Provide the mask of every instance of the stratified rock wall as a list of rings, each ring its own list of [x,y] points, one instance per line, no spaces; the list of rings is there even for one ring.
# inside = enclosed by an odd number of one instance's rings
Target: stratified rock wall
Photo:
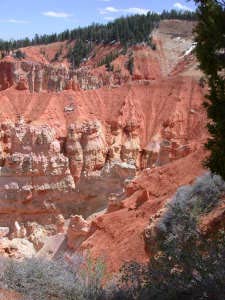
[[[18,90],[28,90],[32,93],[35,92],[39,93],[44,91],[53,92],[59,92],[70,89],[75,90],[84,89],[82,90],[95,89],[102,87],[103,83],[102,79],[97,77],[92,74],[88,68],[81,68],[77,70],[72,70],[64,65],[45,64],[31,61],[10,60],[10,61],[4,60],[0,62],[0,91],[7,89],[13,86]]]
[[[85,122],[69,126],[68,135],[65,144],[56,139],[55,131],[47,125],[30,125],[25,123],[22,117],[19,117],[16,123],[8,122],[1,124],[1,132],[0,144],[1,148],[0,157],[1,164],[0,171],[0,214],[4,216],[11,214],[12,221],[19,215],[21,219],[28,219],[32,216],[42,222],[46,222],[46,218],[50,217],[50,219],[61,213],[67,216],[81,211],[83,215],[88,215],[99,209],[107,207],[108,196],[112,193],[122,193],[123,189],[123,181],[128,177],[134,177],[136,169],[133,165],[123,165],[122,160],[114,161],[107,159],[108,147],[102,124],[98,121]],[[41,221],[39,217],[45,215]]]
[[[0,171],[0,195],[1,213],[22,214],[28,215],[42,213],[54,213],[58,210],[54,204],[67,194],[75,189],[75,184],[70,172],[68,158],[61,153],[60,144],[56,139],[54,130],[48,126],[33,126],[25,124],[22,118],[16,124],[6,123],[1,126],[2,165]]]
[[[11,122],[1,123],[0,142],[0,214],[19,214],[25,216],[38,215],[54,216],[62,212],[68,216],[73,213],[81,213],[87,216],[96,210],[106,208],[108,200],[111,194],[116,194],[120,196],[123,190],[123,183],[125,179],[134,177],[138,170],[164,164],[189,154],[191,150],[190,146],[182,144],[175,140],[175,136],[167,130],[165,135],[165,129],[170,125],[164,124],[162,128],[163,134],[157,139],[150,141],[146,147],[142,148],[140,133],[142,126],[141,120],[137,118],[132,118],[132,108],[127,117],[123,111],[120,121],[109,126],[97,120],[79,121],[70,125],[66,139],[60,142],[56,137],[54,129],[47,125],[34,125],[26,124],[23,118],[19,117],[15,124]]]

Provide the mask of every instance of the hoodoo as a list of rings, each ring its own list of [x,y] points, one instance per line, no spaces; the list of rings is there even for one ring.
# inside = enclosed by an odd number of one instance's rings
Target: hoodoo
[[[168,255],[171,266],[169,278],[178,272],[192,274],[197,285],[204,280],[199,270],[186,270],[179,259],[188,247],[174,248],[186,243],[184,235],[192,227],[192,242],[198,236],[199,243],[210,238],[224,228],[224,183],[220,177],[207,171],[203,163],[208,154],[204,146],[209,136],[207,129],[207,115],[203,104],[208,87],[195,55],[196,42],[194,32],[198,22],[196,13],[189,11],[165,11],[160,14],[147,12],[141,15],[138,9],[119,9],[108,7],[99,11],[103,17],[113,13],[136,11],[136,15],[119,18],[106,25],[94,24],[87,27],[50,35],[37,35],[31,40],[0,41],[0,254],[7,262],[0,265],[0,270],[3,274],[0,298],[12,291],[12,299],[50,299],[129,299],[145,299],[154,284],[154,271],[149,284],[143,282],[146,263],[157,267]],[[37,292],[21,270],[28,270],[32,276],[45,276],[41,270],[46,267],[49,273],[43,283],[53,278],[48,289]],[[44,17],[72,18],[73,14],[50,12],[43,13]],[[108,274],[116,278],[116,292],[108,288]],[[126,276],[130,276],[132,288],[126,289]],[[162,268],[162,284],[167,283],[166,271]],[[95,292],[89,289],[92,281],[99,285]],[[186,298],[191,299],[214,299],[206,292],[206,298]],[[16,283],[16,276],[21,276],[21,286]],[[106,272],[97,279],[100,269]],[[135,287],[139,281],[141,292]],[[174,255],[170,253],[168,249],[173,249]]]

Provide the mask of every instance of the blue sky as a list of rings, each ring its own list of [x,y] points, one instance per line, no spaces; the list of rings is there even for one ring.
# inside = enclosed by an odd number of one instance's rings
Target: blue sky
[[[1,1],[0,10],[0,38],[3,39],[31,37],[36,33],[42,34],[45,33],[60,32],[68,28],[71,29],[80,26],[84,26],[94,22],[103,23],[110,21],[119,16],[137,13],[144,13],[150,10],[160,12],[164,9],[169,10],[173,8],[180,9],[188,9],[192,10],[195,8],[194,1],[159,0],[76,0],[10,0],[6,1]]]

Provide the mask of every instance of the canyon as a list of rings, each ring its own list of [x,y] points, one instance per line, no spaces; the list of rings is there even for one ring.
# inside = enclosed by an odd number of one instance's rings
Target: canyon
[[[190,21],[164,20],[152,34],[156,50],[143,43],[129,48],[126,54],[122,54],[121,47],[117,42],[111,45],[99,45],[77,71],[70,68],[65,58],[67,49],[65,41],[45,46],[34,46],[21,49],[27,56],[21,61],[9,55],[0,61],[0,241],[0,253],[4,256],[20,258],[31,255],[50,257],[90,252],[93,257],[104,257],[109,272],[117,272],[124,262],[129,261],[146,262],[149,257],[145,245],[145,230],[149,224],[149,219],[156,216],[181,185],[191,184],[196,178],[206,172],[201,163],[207,154],[203,146],[207,138],[206,121],[206,114],[202,104],[207,88],[201,85],[202,74],[199,70],[196,59],[192,51],[194,47],[192,31],[196,23]],[[114,71],[106,71],[105,66],[97,66],[98,59],[116,50],[120,53],[113,63]],[[127,68],[127,61],[132,54],[134,61],[134,70],[132,75]],[[65,49],[59,62],[51,62],[55,54],[61,48]]]

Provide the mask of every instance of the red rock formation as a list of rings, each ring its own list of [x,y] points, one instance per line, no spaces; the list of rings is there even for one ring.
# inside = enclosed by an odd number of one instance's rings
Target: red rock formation
[[[201,160],[204,156],[203,152],[200,148],[199,150],[181,159],[162,167],[144,171],[141,175],[134,180],[128,188],[128,193],[129,197],[123,200],[123,208],[117,211],[106,214],[96,218],[93,222],[94,231],[80,247],[81,251],[90,250],[92,255],[96,258],[100,256],[106,259],[108,270],[110,272],[117,272],[123,263],[129,261],[146,262],[150,256],[145,252],[144,231],[149,222],[149,218],[155,215],[164,205],[168,198],[172,197],[179,186],[191,183],[196,177],[204,173],[204,171],[201,165]]]
[[[67,233],[67,241],[68,247],[73,249],[76,250],[83,241],[84,240],[88,237],[90,229],[90,224],[86,221],[84,220],[82,216],[75,215],[77,216],[71,216],[70,222]]]
[[[209,213],[205,215],[201,218],[200,219],[199,223],[199,227],[201,231],[204,235],[212,235],[212,236],[219,230],[224,230],[225,228],[225,200],[221,200],[217,206]]]
[[[55,138],[54,130],[47,126],[31,126],[24,123],[22,118],[14,125],[9,123],[2,124],[2,145],[4,153],[4,163],[1,168],[0,179],[0,192],[1,214],[7,214],[7,213],[24,215],[45,213],[54,214],[58,212],[54,202],[64,194],[65,199],[68,193],[74,190],[75,186],[73,179],[70,173],[68,159],[61,153],[60,144]]]
[[[13,65],[9,62],[5,61],[7,62],[1,62],[0,82],[0,90],[4,90],[7,89],[12,86],[13,82],[12,74],[13,72]]]
[[[3,289],[0,289],[0,297],[2,297],[2,299],[7,300],[22,300],[22,296],[17,293]]]
[[[161,209],[168,198],[172,196],[180,185],[188,183],[203,172],[201,161],[205,154],[202,147],[207,135],[205,127],[206,117],[202,104],[205,91],[199,84],[200,72],[196,70],[196,62],[190,52],[186,57],[185,53],[192,45],[191,23],[176,21],[164,21],[153,35],[157,47],[155,52],[145,45],[139,45],[131,48],[125,56],[122,52],[113,63],[115,72],[107,72],[104,66],[98,67],[98,60],[114,50],[122,51],[119,45],[100,45],[95,48],[96,53],[83,63],[80,69],[71,71],[65,61],[58,63],[48,64],[62,44],[54,45],[48,49],[43,46],[51,58],[44,57],[42,46],[25,48],[27,59],[18,61],[8,57],[0,62],[0,120],[1,124],[0,139],[0,225],[11,226],[16,220],[29,231],[28,221],[34,221],[46,225],[55,223],[59,214],[68,217],[79,214],[87,217],[108,207],[107,214],[100,213],[90,226],[81,218],[72,218],[68,234],[70,247],[90,250],[93,256],[106,256],[109,271],[117,271],[123,262],[130,260],[144,261],[148,258],[144,248],[143,232],[151,216]],[[33,233],[27,234],[38,249],[43,242],[39,235],[46,234],[37,225]],[[133,77],[126,68],[129,55],[134,56],[134,72]],[[139,176],[125,187],[124,180],[133,178],[139,172]],[[17,114],[24,115],[26,122],[16,120]],[[59,222],[57,231],[63,232],[64,226]],[[81,223],[80,230],[71,226]]]
[[[19,238],[15,238],[11,240],[10,240],[7,238],[1,238],[0,241],[0,256],[4,257],[8,257],[16,259],[20,259],[29,258],[33,257],[36,253],[33,244],[26,239]]]
[[[2,165],[0,171],[0,213],[5,217],[11,212],[11,217],[7,224],[17,221],[17,217],[19,214],[19,221],[28,220],[37,220],[43,223],[53,221],[55,216],[61,213],[68,216],[74,212],[78,212],[82,205],[85,210],[85,203],[91,198],[91,202],[90,213],[87,209],[87,214],[94,212],[93,209],[97,209],[107,205],[107,193],[122,192],[122,185],[123,181],[126,177],[135,175],[135,167],[131,165],[124,165],[122,161],[107,160],[106,156],[108,149],[101,123],[96,121],[92,121],[80,123],[80,127],[77,125],[70,126],[68,137],[64,143],[60,144],[59,140],[56,139],[54,130],[46,125],[37,126],[26,124],[22,118],[19,118],[15,124],[9,122],[2,124],[1,139],[0,139],[2,151]],[[107,185],[101,192],[96,194],[96,189],[95,182],[102,186]],[[77,189],[75,189],[75,180],[77,183]],[[86,189],[89,184],[90,188]],[[1,222],[5,222],[4,218]]]

